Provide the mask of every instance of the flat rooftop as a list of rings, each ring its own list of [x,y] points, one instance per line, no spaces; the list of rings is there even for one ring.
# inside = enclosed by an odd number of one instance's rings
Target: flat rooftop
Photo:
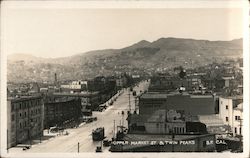
[[[157,141],[157,140],[161,141],[168,140],[172,140],[172,135],[164,135],[166,134],[162,135],[158,134],[159,135],[149,134],[126,134],[124,138],[126,140],[130,141],[135,140],[140,141],[138,140],[147,141]],[[190,135],[184,134],[186,135],[175,135],[175,136],[174,140],[185,140],[192,139],[200,137],[209,136],[214,135],[212,134],[208,134],[198,135],[188,134]]]
[[[37,99],[41,99],[41,97],[39,96],[22,96],[18,97],[8,97],[7,100],[10,101],[15,102],[28,100]]]
[[[243,96],[241,95],[237,95],[239,96],[222,96],[221,98],[227,99],[231,99],[235,100],[239,99],[243,99]]]
[[[77,93],[70,93],[66,92],[58,93],[53,93],[54,96],[66,96],[81,97],[87,96],[96,95],[100,93],[96,91],[97,92],[91,92]]]
[[[211,95],[194,95],[183,92],[185,93],[176,93],[178,92],[174,93],[154,93],[148,92],[150,93],[141,94],[143,95],[139,98],[146,99],[166,99],[167,97],[174,96],[190,96],[190,98],[213,98],[213,96]]]

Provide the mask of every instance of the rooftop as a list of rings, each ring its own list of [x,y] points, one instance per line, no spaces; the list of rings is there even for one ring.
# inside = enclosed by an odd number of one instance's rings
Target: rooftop
[[[67,92],[63,93],[53,93],[54,96],[75,96],[73,97],[77,96],[81,97],[81,96],[85,97],[83,96],[95,95],[99,93],[100,92],[85,92],[81,93],[83,92],[79,93],[70,93]]]
[[[150,93],[141,94],[143,95],[139,98],[148,99],[162,99],[172,96],[190,96],[190,98],[213,98],[213,96],[211,95],[195,95],[189,94],[184,92],[184,93],[175,92],[169,93],[156,93],[148,92]]]
[[[39,96],[22,96],[18,97],[8,97],[7,100],[10,101],[15,102],[28,100],[37,99],[41,99],[41,97]]]
[[[237,105],[238,106],[234,108],[234,110],[238,110],[242,111],[243,109],[243,103],[241,103]]]
[[[160,140],[158,141],[172,140],[172,136],[171,134],[169,135],[165,135],[167,134],[162,135],[158,134],[160,135],[148,134],[127,134],[124,139],[129,141],[133,141],[135,140],[140,141],[138,140],[147,141],[155,141]],[[174,141],[175,140],[183,140],[194,139],[194,138],[206,136],[213,135],[213,134],[200,135],[188,134],[184,135],[175,135]]]
[[[242,95],[239,95],[235,96],[222,96],[221,98],[227,99],[231,99],[235,100],[239,99],[243,99],[243,96]]]

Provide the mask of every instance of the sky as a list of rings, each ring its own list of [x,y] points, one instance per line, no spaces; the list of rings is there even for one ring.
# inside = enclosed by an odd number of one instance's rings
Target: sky
[[[16,53],[22,53],[29,54],[40,57],[52,58],[69,56],[93,50],[106,49],[112,48],[117,49],[131,45],[142,40],[146,40],[151,42],[163,37],[189,38],[211,40],[229,40],[243,38],[242,25],[242,9],[226,9],[206,8],[196,9],[192,8],[180,9],[94,9],[75,8],[61,9],[44,8],[40,9],[26,8],[28,9],[12,8],[6,9],[2,12],[2,43],[3,51],[8,55]]]

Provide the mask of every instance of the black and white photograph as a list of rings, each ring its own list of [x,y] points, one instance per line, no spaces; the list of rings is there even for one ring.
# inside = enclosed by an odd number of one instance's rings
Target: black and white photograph
[[[147,1],[127,2],[102,2],[92,1],[83,3],[75,1],[29,1],[25,2],[11,1],[2,1],[1,6],[1,151],[2,157],[39,156],[43,154],[51,155],[63,153],[75,156],[90,154],[95,157],[99,155],[115,155],[120,157],[124,154],[138,154],[147,157],[152,153],[171,154],[175,153],[204,155],[208,158],[209,154],[226,155],[230,157],[247,157],[249,137],[249,86],[249,57],[246,46],[249,42],[244,31],[249,29],[249,14],[247,1],[239,1],[233,5],[224,1],[207,3],[197,1],[164,3]]]

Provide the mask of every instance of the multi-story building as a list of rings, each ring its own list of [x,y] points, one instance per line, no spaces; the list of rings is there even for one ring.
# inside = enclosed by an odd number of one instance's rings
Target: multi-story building
[[[12,147],[15,146],[20,143],[25,143],[26,141],[30,141],[35,138],[37,137],[41,137],[43,134],[43,122],[44,116],[43,112],[44,110],[44,106],[43,101],[41,97],[27,96],[28,97],[8,98],[7,101],[7,133],[8,147]]]
[[[88,85],[87,81],[74,81],[69,84],[65,85],[61,85],[62,92],[63,91],[78,92],[79,92],[88,90],[87,89],[87,85]]]
[[[122,76],[121,76],[117,78],[116,81],[116,85],[118,88],[122,88],[126,86],[127,82],[127,81],[126,77]]]
[[[44,120],[45,128],[47,128],[58,125],[58,126],[62,126],[65,121],[78,121],[81,116],[81,100],[79,99],[73,99],[69,100],[65,99],[67,100],[59,100],[51,102],[48,102],[44,103],[45,110],[44,111]]]
[[[184,110],[186,114],[195,116],[200,115],[204,115],[215,114],[215,101],[213,96],[211,95],[192,95],[185,93],[168,93],[170,94],[162,93],[144,93],[139,99],[139,113],[145,115],[150,115],[156,111],[156,110],[163,109],[170,110],[168,109],[179,110]]]
[[[89,109],[93,110],[95,109],[102,103],[100,94],[98,93],[100,92],[83,92],[81,93],[54,93],[47,98],[49,99],[48,101],[52,102],[57,100],[58,99],[63,98],[72,99],[80,99],[81,101],[81,108],[83,112],[85,109]]]
[[[241,135],[242,133],[241,123],[243,115],[242,116],[243,108],[243,97],[241,96],[235,96],[233,97],[220,97],[219,100],[219,116],[223,121],[224,124],[229,126],[231,128],[230,133],[231,131],[234,136],[238,135]]]
[[[201,84],[201,80],[199,76],[188,76],[188,77],[183,79],[179,77],[161,76],[155,76],[151,78],[151,84],[149,88],[149,91],[156,92],[172,91],[175,90],[180,87],[185,87],[188,91],[192,91],[194,89],[198,89]]]

